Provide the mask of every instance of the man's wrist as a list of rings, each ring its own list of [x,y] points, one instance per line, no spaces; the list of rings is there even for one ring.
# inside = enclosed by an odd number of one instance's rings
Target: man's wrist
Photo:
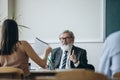
[[[77,60],[73,63],[75,64],[79,61]]]
[[[76,66],[77,68],[80,63],[80,61],[78,59],[74,64],[75,68]]]

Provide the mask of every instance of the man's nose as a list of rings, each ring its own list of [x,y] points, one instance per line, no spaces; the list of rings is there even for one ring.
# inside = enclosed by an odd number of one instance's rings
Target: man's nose
[[[63,44],[67,44],[67,41],[65,40],[62,41]]]

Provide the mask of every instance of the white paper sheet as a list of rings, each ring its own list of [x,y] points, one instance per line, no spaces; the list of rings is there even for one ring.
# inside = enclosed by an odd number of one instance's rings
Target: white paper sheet
[[[35,51],[39,56],[39,57],[43,58],[44,57],[44,53],[45,49],[49,46],[49,44],[43,41],[36,37],[35,40],[34,45],[33,43],[33,48]],[[40,67],[34,62],[30,59],[31,67],[30,65],[31,69],[40,69]]]
[[[35,45],[34,43],[33,48],[38,55],[43,58],[44,52],[45,49],[49,46],[48,43],[47,43],[43,41],[38,38],[35,39]]]

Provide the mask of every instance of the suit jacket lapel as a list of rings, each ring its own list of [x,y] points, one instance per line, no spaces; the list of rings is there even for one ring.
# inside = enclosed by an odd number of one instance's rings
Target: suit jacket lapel
[[[76,52],[77,54],[76,50],[76,46],[75,48],[74,44],[71,50],[71,55],[73,50],[74,50],[75,55],[77,55]],[[74,64],[71,60],[70,63],[71,68],[74,68]]]
[[[56,59],[57,59],[56,62],[57,60],[56,64],[57,68],[59,68],[62,55],[62,51],[61,48],[58,52]]]

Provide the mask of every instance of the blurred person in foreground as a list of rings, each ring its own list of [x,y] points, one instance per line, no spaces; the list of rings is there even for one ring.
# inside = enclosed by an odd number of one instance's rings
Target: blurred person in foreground
[[[99,68],[99,72],[104,74],[108,76],[110,78],[114,77],[113,76],[116,72],[120,72],[120,31],[116,31],[118,32],[115,32],[108,36],[104,43],[103,52],[100,62]]]

